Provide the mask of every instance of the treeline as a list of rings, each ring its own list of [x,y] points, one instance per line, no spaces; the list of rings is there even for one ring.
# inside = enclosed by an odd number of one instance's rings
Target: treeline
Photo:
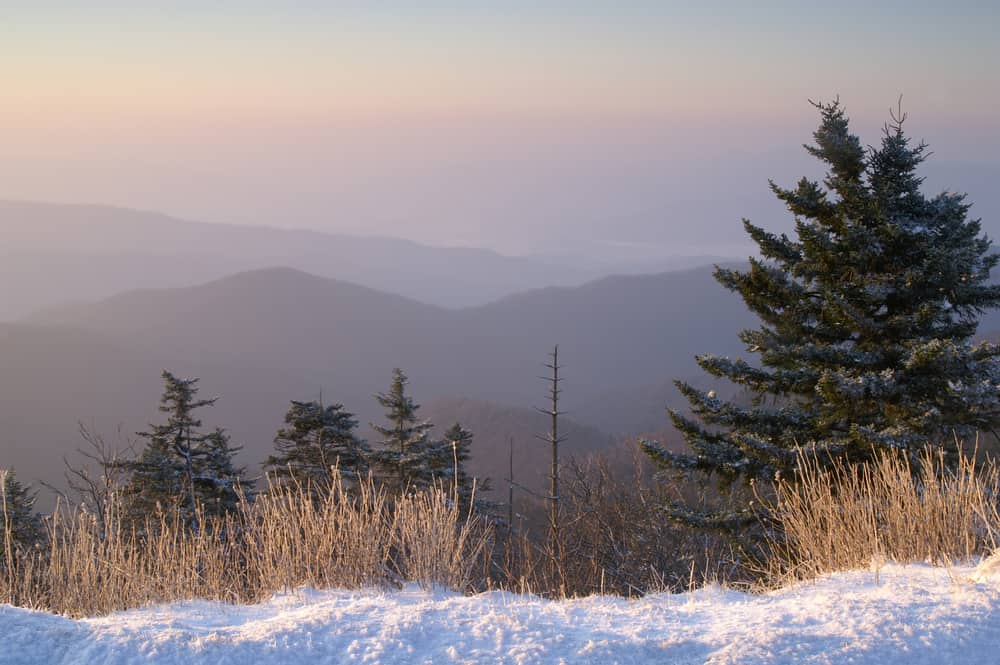
[[[69,493],[57,490],[65,501],[101,516],[113,500],[121,518],[137,525],[156,513],[174,510],[196,531],[200,520],[225,517],[243,500],[253,500],[258,493],[301,487],[312,499],[321,500],[333,490],[336,481],[352,488],[369,477],[392,497],[436,487],[452,492],[461,508],[483,509],[488,504],[474,495],[489,489],[489,480],[472,478],[465,470],[473,442],[473,434],[456,421],[439,440],[429,436],[434,424],[419,418],[419,407],[407,393],[408,377],[399,369],[394,369],[389,390],[374,397],[386,411],[386,424],[371,424],[381,438],[374,447],[357,434],[359,422],[341,403],[324,404],[322,400],[292,401],[274,440],[274,452],[263,461],[263,476],[251,476],[235,459],[241,447],[234,444],[224,428],[205,429],[200,414],[218,400],[198,397],[198,378],[185,379],[163,371],[164,388],[159,407],[165,420],[135,434],[142,449],[115,450],[92,432],[82,431],[90,451],[81,451],[98,469],[66,462]],[[41,536],[38,517],[31,512],[35,496],[8,471],[4,504],[11,527],[11,539],[23,548],[33,546]]]
[[[419,407],[407,392],[408,377],[396,368],[388,390],[374,397],[386,411],[386,423],[372,425],[381,438],[373,447],[357,434],[358,420],[339,403],[292,401],[259,477],[252,476],[235,461],[239,449],[223,428],[205,428],[201,416],[217,400],[200,398],[197,379],[185,379],[163,371],[164,388],[159,407],[164,419],[136,435],[138,444],[123,450],[109,446],[101,435],[81,428],[88,447],[80,450],[86,463],[65,462],[68,489],[60,489],[56,511],[44,518],[33,511],[37,495],[9,470],[0,472],[0,601],[83,615],[106,612],[148,602],[195,596],[245,602],[297,585],[397,585],[408,580],[465,589],[487,588],[493,566],[493,535],[498,523],[482,496],[490,481],[473,478],[465,470],[473,441],[472,432],[455,422],[439,440],[431,436],[432,423],[419,419]]]
[[[407,376],[396,368],[388,390],[374,396],[385,411],[385,422],[371,426],[380,437],[373,445],[358,435],[358,421],[342,404],[292,400],[260,476],[253,476],[235,460],[240,449],[223,428],[205,428],[201,417],[217,400],[199,397],[198,381],[163,372],[162,420],[136,434],[137,440],[124,450],[109,445],[101,435],[81,428],[87,447],[80,450],[86,463],[66,463],[66,481],[56,513],[43,518],[32,511],[35,495],[9,471],[0,490],[6,543],[0,567],[8,576],[4,601],[21,602],[33,598],[47,608],[86,614],[189,595],[245,601],[297,584],[399,584],[421,571],[414,581],[449,584],[467,590],[503,588],[561,597],[599,592],[631,595],[686,586],[722,561],[716,538],[690,533],[660,517],[657,510],[666,497],[634,443],[585,460],[561,459],[553,469],[562,479],[557,493],[539,494],[507,478],[510,491],[504,503],[485,499],[492,481],[473,477],[465,470],[475,442],[473,432],[456,422],[436,439],[407,390]],[[117,592],[95,592],[100,601],[66,600],[63,589],[121,575],[128,577]],[[193,571],[218,568],[213,583],[204,586]],[[168,589],[155,580],[164,574],[183,580]],[[433,553],[430,560],[412,561],[416,551]],[[354,553],[364,551],[368,557],[359,570]],[[257,568],[271,569],[274,579],[267,582]],[[355,540],[373,540],[368,550]],[[540,432],[538,445],[551,445]],[[302,552],[326,552],[325,558]]]

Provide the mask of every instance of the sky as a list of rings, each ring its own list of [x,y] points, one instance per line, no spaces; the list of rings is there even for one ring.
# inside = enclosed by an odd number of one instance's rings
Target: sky
[[[644,258],[673,254],[743,254],[749,246],[739,224],[744,215],[773,230],[791,230],[792,222],[767,191],[768,177],[784,183],[821,174],[802,150],[818,119],[809,102],[840,96],[864,142],[874,142],[901,94],[910,133],[931,145],[928,187],[967,191],[986,228],[1000,230],[1000,204],[991,184],[1000,173],[1000,41],[992,37],[1000,12],[987,3],[859,2],[828,3],[520,2],[411,3],[407,2],[285,2],[59,3],[38,1],[0,5],[0,198],[122,205],[202,220],[402,237],[433,244],[487,246],[509,253],[581,254]]]

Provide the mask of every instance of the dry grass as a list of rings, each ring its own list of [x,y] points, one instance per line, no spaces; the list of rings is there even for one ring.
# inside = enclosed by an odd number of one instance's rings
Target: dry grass
[[[284,590],[307,585],[317,588],[394,587],[406,582],[464,590],[498,587],[557,596],[608,593],[635,595],[667,588],[676,590],[718,577],[719,549],[667,524],[656,507],[663,498],[634,477],[625,482],[599,464],[591,468],[577,468],[567,487],[562,549],[565,564],[556,578],[549,557],[525,531],[507,536],[499,554],[495,551],[492,524],[459,509],[452,494],[439,488],[400,497],[388,495],[370,480],[347,490],[338,478],[327,498],[316,500],[307,487],[276,488],[240,505],[226,518],[213,521],[200,516],[201,530],[194,530],[171,508],[131,526],[113,500],[101,516],[81,510],[57,510],[47,521],[43,547],[20,551],[10,540],[7,514],[0,513],[5,536],[0,543],[0,602],[78,616],[91,616],[152,603],[198,598],[240,603],[259,601]],[[771,585],[842,570],[866,568],[878,561],[947,563],[983,554],[995,548],[1000,525],[997,503],[1000,473],[993,463],[978,463],[973,456],[962,456],[957,466],[947,466],[940,452],[928,449],[913,463],[903,454],[882,455],[866,466],[826,465],[803,455],[795,482],[780,482],[768,507],[778,534],[769,542],[766,575]]]
[[[452,496],[441,490],[405,495],[397,502],[391,532],[396,553],[393,559],[399,578],[416,581],[426,587],[433,585],[456,589],[469,589],[477,585],[488,584],[488,580],[476,576],[478,566],[492,551],[492,528],[473,513],[463,515],[457,508]]]
[[[382,586],[392,581],[389,559],[393,537],[389,502],[384,491],[370,482],[361,483],[355,491],[347,492],[338,476],[326,500],[315,502],[308,488],[296,486],[260,495],[253,504],[242,503],[239,522],[246,530],[238,535],[242,543],[247,588],[255,591],[255,600],[269,595],[276,590],[308,585],[316,588]]]
[[[994,550],[1000,525],[997,509],[999,470],[994,462],[977,463],[975,456],[960,455],[957,467],[946,464],[942,451],[929,448],[920,453],[913,465],[903,452],[878,455],[870,464],[853,466],[838,463],[829,468],[807,455],[800,456],[799,473],[794,482],[778,482],[771,512],[780,533],[769,542],[768,578],[775,583],[814,577],[830,572],[866,568],[889,560],[897,563],[926,562],[946,565]]]
[[[4,557],[3,557],[5,585],[12,589],[15,583],[14,574],[15,568],[13,543],[11,529],[11,519],[8,511],[7,486],[9,471],[5,469],[0,469],[0,508],[2,511],[3,541]]]
[[[446,493],[437,488],[391,501],[371,480],[348,492],[338,480],[327,499],[315,502],[303,487],[265,493],[252,502],[244,500],[236,512],[223,520],[198,520],[204,527],[197,532],[181,522],[176,511],[168,511],[130,528],[112,503],[102,521],[83,511],[56,513],[47,522],[46,545],[32,552],[14,554],[8,544],[0,558],[11,562],[0,584],[0,602],[57,612],[72,616],[91,616],[152,603],[198,598],[234,602],[255,602],[282,590],[308,585],[318,588],[357,588],[365,586],[393,586],[406,581],[465,590],[490,541],[490,527],[474,515],[462,515]],[[103,534],[98,524],[108,524]]]

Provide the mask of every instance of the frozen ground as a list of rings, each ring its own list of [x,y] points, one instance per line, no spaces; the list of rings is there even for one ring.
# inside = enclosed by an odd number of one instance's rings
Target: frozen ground
[[[259,606],[233,606],[204,602],[188,602],[123,612],[107,617],[79,621],[0,605],[0,664],[40,664],[155,663],[181,665],[206,663],[275,664],[363,662],[378,663],[765,663],[856,663],[895,664],[1000,663],[1000,572],[986,563],[978,567],[886,566],[879,572],[877,585],[873,571],[847,573],[765,595],[750,595],[712,587],[682,595],[658,595],[635,601],[601,597],[559,602],[497,592],[471,597],[409,589],[397,593],[304,591],[280,596]]]

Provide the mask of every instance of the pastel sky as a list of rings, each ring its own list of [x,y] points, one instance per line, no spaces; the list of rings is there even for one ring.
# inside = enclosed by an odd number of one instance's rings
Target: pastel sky
[[[1000,40],[993,38],[1000,11],[987,3],[859,2],[820,3],[524,2],[405,3],[401,2],[292,2],[52,3],[43,1],[0,6],[0,197],[63,202],[99,202],[151,209],[197,219],[406,237],[436,244],[486,245],[510,252],[689,253],[745,247],[738,221],[743,215],[782,230],[791,224],[766,191],[767,177],[786,181],[816,170],[801,150],[817,119],[807,100],[841,97],[865,142],[875,142],[888,110],[902,94],[911,133],[931,143],[930,186],[968,191],[987,228],[1000,230],[993,180],[1000,172]]]

